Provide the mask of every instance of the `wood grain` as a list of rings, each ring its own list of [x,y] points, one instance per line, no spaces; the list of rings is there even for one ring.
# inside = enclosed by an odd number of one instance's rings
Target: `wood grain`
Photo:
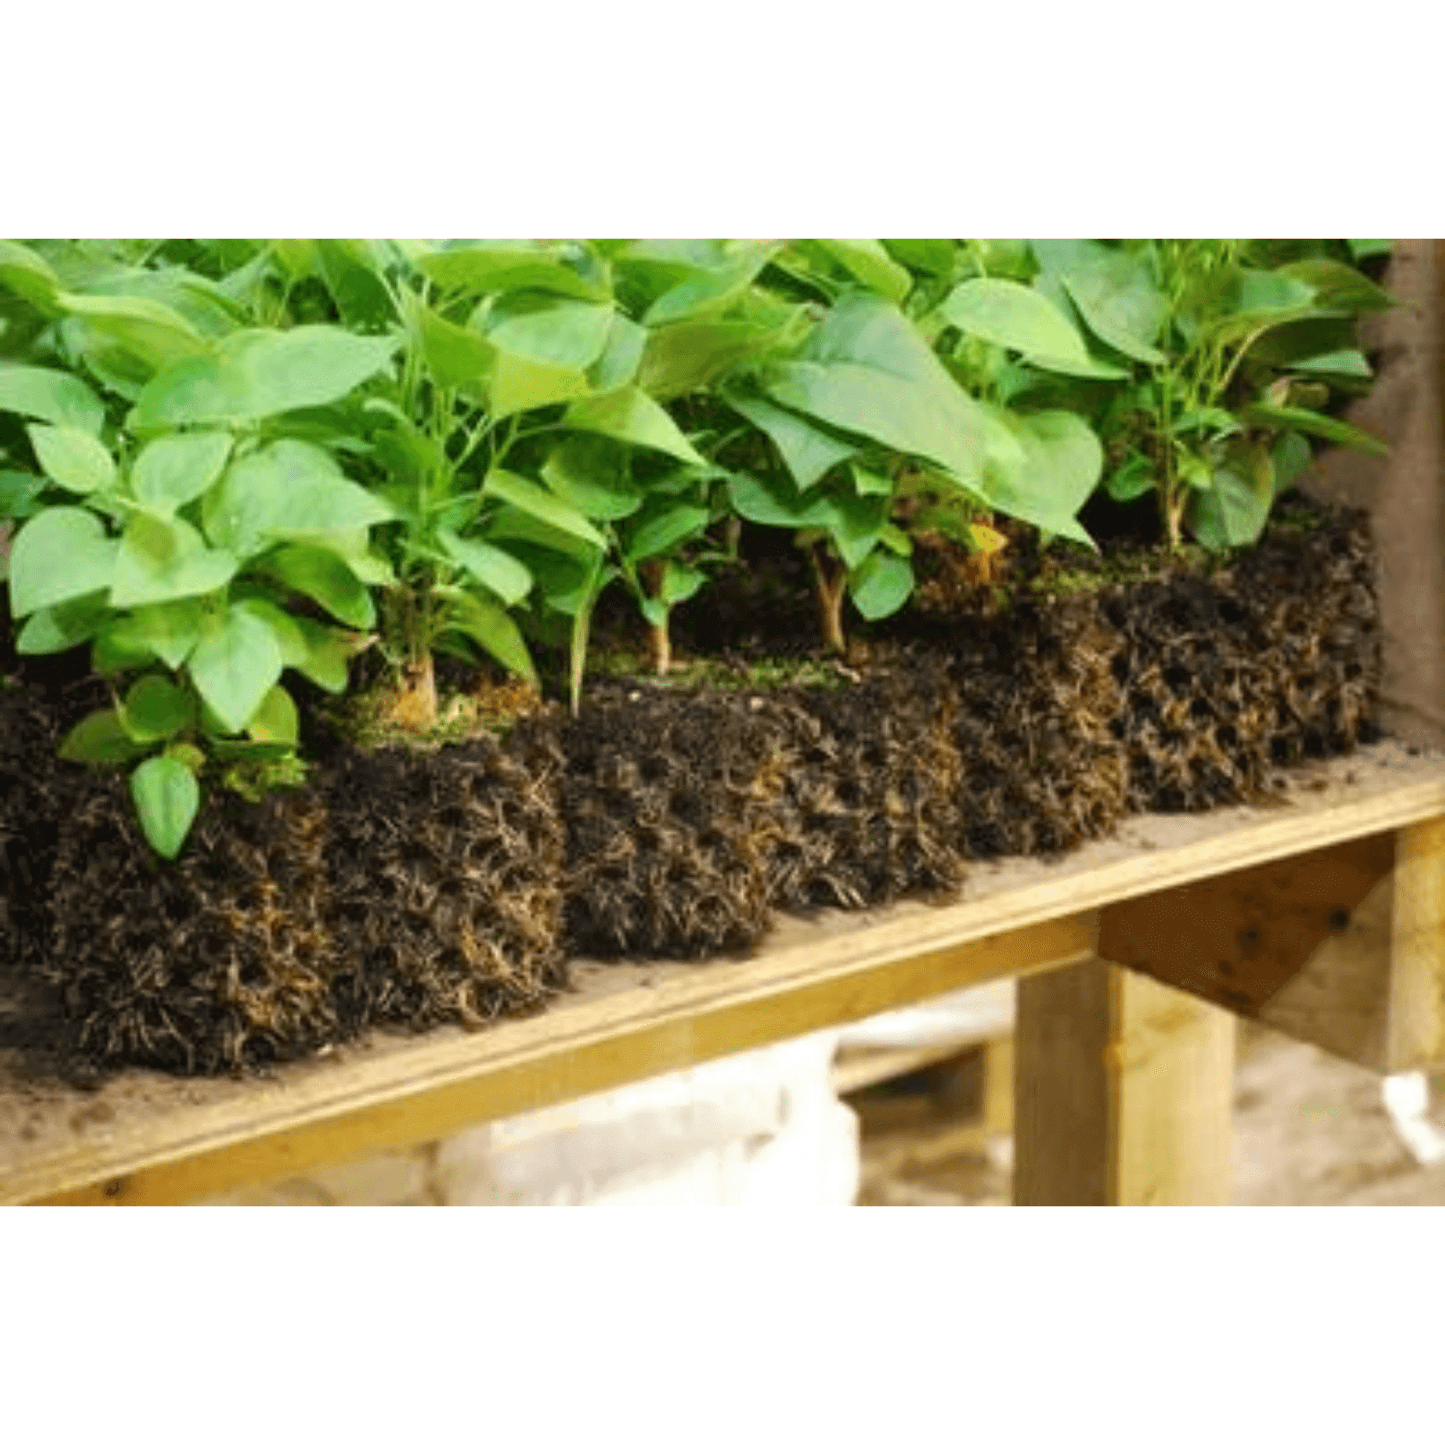
[[[1397,854],[1392,897],[1390,995],[1385,1067],[1390,1072],[1445,1066],[1445,817],[1402,828],[1397,837]]]
[[[1187,884],[1109,906],[1101,914],[1100,955],[1248,1017],[1255,1017],[1302,969],[1328,938],[1345,932],[1354,911],[1390,872],[1395,860],[1394,835],[1388,833],[1347,842]]]
[[[1228,1203],[1233,1185],[1231,1129],[1234,1016],[1179,990],[1097,958],[1020,982],[1016,1042],[1014,1203],[1022,1205],[1196,1205]]]

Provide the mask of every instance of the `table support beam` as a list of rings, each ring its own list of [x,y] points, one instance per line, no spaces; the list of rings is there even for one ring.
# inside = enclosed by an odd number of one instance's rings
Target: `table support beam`
[[[1230,1203],[1233,1180],[1232,1110],[1235,1018],[1230,1013],[1144,975],[1095,959],[1020,980],[1016,1042],[1014,1203],[1040,1205],[1202,1205]]]

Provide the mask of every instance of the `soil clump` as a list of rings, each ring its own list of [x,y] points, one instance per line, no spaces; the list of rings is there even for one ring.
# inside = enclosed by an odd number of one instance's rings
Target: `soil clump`
[[[303,703],[303,725],[322,745],[307,784],[251,804],[213,788],[177,865],[161,865],[143,844],[122,779],[56,763],[55,742],[100,684],[67,658],[0,692],[0,962],[49,989],[66,1050],[100,1068],[135,1062],[178,1072],[238,1071],[296,1057],[378,1025],[417,1029],[535,1011],[566,984],[568,956],[700,958],[752,948],[777,909],[853,908],[959,888],[971,859],[1058,852],[1108,832],[1127,811],[1186,811],[1260,799],[1288,761],[1343,752],[1374,738],[1381,640],[1367,521],[1290,500],[1257,548],[1228,560],[1170,556],[1121,534],[1097,555],[1053,547],[1003,523],[1010,544],[995,567],[936,542],[920,548],[917,605],[885,624],[855,627],[846,660],[823,654],[801,554],[774,546],[674,616],[678,654],[710,655],[664,680],[593,671],[579,717],[530,706],[503,729],[482,697],[448,746],[354,746]],[[599,649],[632,644],[640,626],[621,609],[599,619]]]

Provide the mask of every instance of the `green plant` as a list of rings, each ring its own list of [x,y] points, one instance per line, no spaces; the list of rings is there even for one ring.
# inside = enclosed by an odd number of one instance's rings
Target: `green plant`
[[[89,641],[96,669],[114,680],[114,705],[77,724],[61,745],[68,759],[103,764],[138,762],[130,784],[143,829],[158,853],[175,857],[200,803],[196,775],[209,766],[273,760],[294,755],[298,724],[295,704],[280,679],[289,667],[333,692],[345,689],[350,642],[346,632],[291,607],[314,603],[345,627],[366,629],[375,620],[366,585],[368,530],[392,515],[386,503],[346,476],[332,453],[287,431],[297,413],[334,404],[390,363],[398,343],[321,325],[280,332],[217,322],[206,338],[178,312],[144,297],[83,294],[37,250],[6,244],[0,275],[48,319],[32,349],[69,360],[73,369],[17,363],[0,366],[0,408],[23,427],[30,467],[9,477],[7,511],[22,523],[10,548],[8,594],[21,654],[58,653]],[[86,252],[95,274],[114,285],[136,283],[101,253]],[[76,373],[81,365],[111,378],[109,404]]]
[[[962,536],[975,551],[998,543],[987,523],[996,512],[1029,521],[1044,530],[1089,543],[1075,516],[1098,480],[1103,455],[1087,423],[1067,412],[1023,416],[1001,405],[966,367],[948,365],[929,345],[942,328],[927,314],[915,321],[888,296],[839,283],[833,303],[795,354],[739,375],[723,393],[726,402],[768,438],[783,468],[768,463],[754,446],[749,470],[739,465],[729,492],[740,516],[763,525],[790,527],[810,555],[825,643],[835,650],[843,648],[842,603],[846,594],[864,618],[882,618],[901,608],[913,590],[910,530],[943,529]]]
[[[1119,502],[1154,493],[1169,546],[1178,548],[1186,525],[1203,545],[1217,551],[1250,543],[1261,534],[1274,500],[1309,465],[1309,435],[1375,453],[1384,451],[1378,439],[1325,413],[1331,394],[1349,394],[1370,378],[1354,332],[1357,315],[1392,305],[1389,296],[1348,263],[1349,251],[1340,243],[1278,243],[1231,240],[1167,240],[1109,244],[1093,241],[1038,241],[1029,243],[1038,269],[1031,286],[1088,335],[1123,378],[1074,383],[1064,394],[1085,414],[1093,414],[1110,451],[1107,492]]]
[[[287,669],[342,694],[354,653],[375,646],[393,668],[392,724],[424,733],[436,724],[435,652],[483,654],[536,685],[531,643],[562,643],[576,711],[597,599],[620,581],[648,624],[652,668],[670,668],[670,612],[737,557],[744,524],[786,529],[809,559],[825,644],[845,648],[845,604],[870,620],[895,613],[912,595],[914,541],[940,533],[974,553],[983,580],[1002,541],[998,516],[1088,546],[1078,513],[1100,482],[1119,501],[1153,494],[1171,547],[1188,533],[1216,552],[1254,540],[1278,494],[1310,461],[1310,437],[1378,450],[1380,443],[1330,413],[1371,379],[1354,334],[1357,316],[1391,302],[1355,265],[1385,242],[842,240],[546,241],[0,241],[0,524],[10,528],[8,589],[22,653],[60,652],[86,643],[115,700],[65,739],[66,757],[134,766],[131,789],[149,839],[173,858],[210,778],[250,795],[298,778],[296,706],[283,681]]]

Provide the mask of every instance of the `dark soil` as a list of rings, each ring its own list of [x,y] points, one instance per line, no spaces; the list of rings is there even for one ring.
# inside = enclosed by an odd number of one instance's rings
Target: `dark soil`
[[[824,660],[801,556],[775,545],[674,617],[678,653],[730,659],[738,685],[687,688],[670,681],[597,676],[575,721],[555,708],[520,722],[508,736],[433,749],[355,750],[315,715],[306,724],[324,744],[307,787],[251,805],[213,790],[178,865],[156,864],[138,836],[123,782],[56,762],[55,739],[106,691],[74,658],[23,661],[0,695],[0,990],[33,998],[17,1016],[69,1058],[108,1068],[135,1062],[180,1072],[239,1070],[298,1056],[373,1026],[473,1025],[542,1006],[565,982],[568,955],[697,958],[751,948],[776,908],[855,907],[957,889],[972,858],[1057,852],[1106,832],[1129,810],[1192,810],[1259,798],[1291,759],[1339,753],[1373,737],[1379,642],[1370,537],[1362,515],[1330,516],[1302,501],[1285,507],[1263,543],[1224,566],[1142,550],[1122,530],[1098,557],[1012,537],[1005,570],[990,578],[946,547],[921,548],[919,605],[886,624],[857,630],[846,662]],[[600,647],[636,642],[639,626],[621,606],[598,618]],[[809,685],[749,665],[775,658],[812,659]]]

